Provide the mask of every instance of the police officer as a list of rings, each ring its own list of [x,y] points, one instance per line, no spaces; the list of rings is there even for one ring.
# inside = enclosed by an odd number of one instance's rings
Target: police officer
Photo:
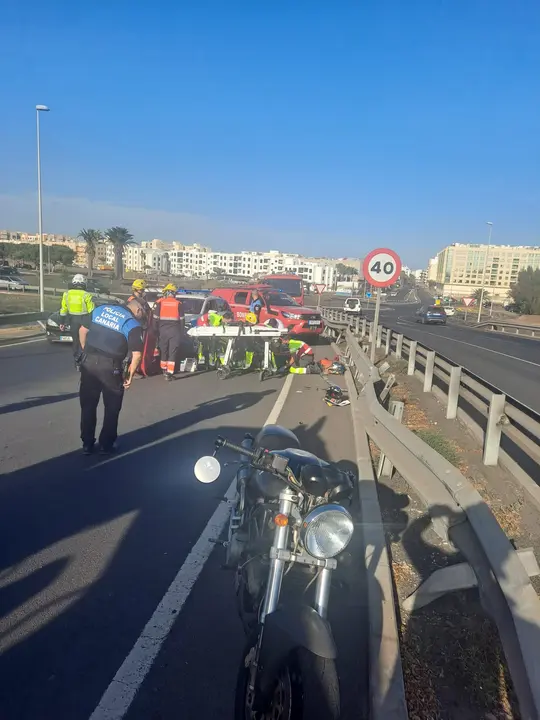
[[[257,323],[259,321],[259,317],[263,306],[263,301],[258,290],[254,289],[251,296],[251,301],[249,309],[249,312],[255,314]]]
[[[66,321],[60,325],[60,329],[64,331],[65,325],[69,324],[71,333],[73,340],[73,354],[77,364],[81,353],[81,348],[79,340],[79,329],[84,320],[95,308],[92,295],[86,291],[87,283],[86,278],[81,274],[76,274],[71,281],[69,290],[64,292],[62,297],[60,313],[61,318]]]
[[[84,454],[90,454],[94,451],[97,407],[102,394],[104,406],[104,421],[99,438],[100,450],[104,455],[114,451],[117,435],[118,419],[122,406],[124,389],[129,388],[140,361],[143,350],[141,320],[144,310],[136,300],[132,300],[127,306],[117,305],[103,305],[94,309],[92,313],[84,318],[80,330],[80,342],[83,349],[81,368],[80,398],[81,410],[81,436]],[[125,380],[122,371],[123,359],[131,352],[131,360]]]
[[[158,321],[160,360],[161,369],[166,379],[170,381],[174,377],[177,355],[182,343],[184,327],[184,316],[181,302],[176,299],[177,286],[168,283],[163,290],[163,297],[156,301],[154,308],[154,315]]]

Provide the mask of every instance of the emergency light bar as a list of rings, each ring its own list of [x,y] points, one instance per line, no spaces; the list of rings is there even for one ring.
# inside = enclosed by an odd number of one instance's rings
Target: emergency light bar
[[[208,289],[190,289],[181,288],[177,289],[176,294],[202,294],[207,295],[211,294],[212,291]]]

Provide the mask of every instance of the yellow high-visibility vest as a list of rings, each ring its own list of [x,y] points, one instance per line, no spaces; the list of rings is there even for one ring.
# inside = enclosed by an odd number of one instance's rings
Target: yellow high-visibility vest
[[[63,293],[60,314],[61,316],[72,315],[72,316],[85,315],[91,313],[95,307],[93,300],[92,295],[85,290],[76,288],[73,288]]]

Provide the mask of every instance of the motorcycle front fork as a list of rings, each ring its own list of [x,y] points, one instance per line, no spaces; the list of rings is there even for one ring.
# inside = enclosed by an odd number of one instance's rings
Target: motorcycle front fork
[[[255,682],[259,656],[264,630],[265,617],[275,611],[278,606],[285,569],[288,563],[294,562],[319,568],[319,573],[316,583],[314,605],[316,611],[322,618],[326,618],[329,600],[331,581],[331,574],[338,564],[335,558],[324,560],[319,560],[311,556],[304,551],[296,554],[288,549],[290,529],[288,524],[284,526],[276,526],[273,545],[270,551],[270,568],[266,591],[260,614],[260,629],[257,645],[251,661],[249,687],[251,692],[255,692]],[[290,520],[292,508],[296,500],[296,495],[293,490],[287,487],[280,494],[279,514],[285,516]]]

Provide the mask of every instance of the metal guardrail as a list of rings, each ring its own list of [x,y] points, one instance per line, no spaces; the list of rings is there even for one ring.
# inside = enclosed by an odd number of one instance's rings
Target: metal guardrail
[[[446,405],[446,418],[451,419],[458,418],[466,424],[483,448],[483,463],[488,466],[501,465],[517,479],[536,505],[540,508],[540,487],[538,483],[540,476],[540,418],[539,414],[449,359],[416,341],[380,325],[377,331],[377,345],[385,356],[392,354],[395,358],[407,361],[409,375],[414,375],[421,379],[424,392],[432,392]],[[324,321],[344,330],[350,327],[359,340],[370,338],[374,330],[371,323],[364,318],[351,319],[346,314],[330,308],[323,308]]]
[[[540,339],[540,326],[535,326],[518,323],[514,323],[495,320],[491,320],[487,322],[482,322],[474,326],[480,329],[484,329],[488,331],[513,335],[518,335],[524,337],[530,337]]]
[[[452,542],[466,557],[476,577],[482,603],[497,625],[523,718],[540,719],[540,601],[516,551],[481,496],[457,469],[385,410],[377,397],[376,386],[380,380],[379,371],[370,362],[359,341],[368,334],[376,333],[377,343],[384,346],[387,354],[393,349],[397,357],[402,357],[408,344],[408,365],[410,374],[419,372],[418,364],[423,363],[424,390],[432,390],[434,379],[443,374],[448,388],[447,412],[454,418],[464,393],[477,411],[485,411],[487,386],[480,379],[466,374],[446,359],[437,358],[434,352],[401,335],[396,335],[393,342],[391,330],[369,327],[365,319],[355,321],[352,328],[343,313],[325,310],[326,327],[346,342],[346,354],[354,380],[350,395],[353,417],[361,418],[361,432],[367,434],[422,499],[432,517],[434,530],[446,540]],[[520,408],[508,406],[504,395],[489,390],[484,460],[495,461],[504,417],[512,417],[512,423],[520,422],[531,427],[538,421],[528,415],[519,415]]]
[[[15,313],[0,315],[0,326],[24,324],[35,322],[46,319],[49,313],[33,312],[23,312],[21,313]]]

